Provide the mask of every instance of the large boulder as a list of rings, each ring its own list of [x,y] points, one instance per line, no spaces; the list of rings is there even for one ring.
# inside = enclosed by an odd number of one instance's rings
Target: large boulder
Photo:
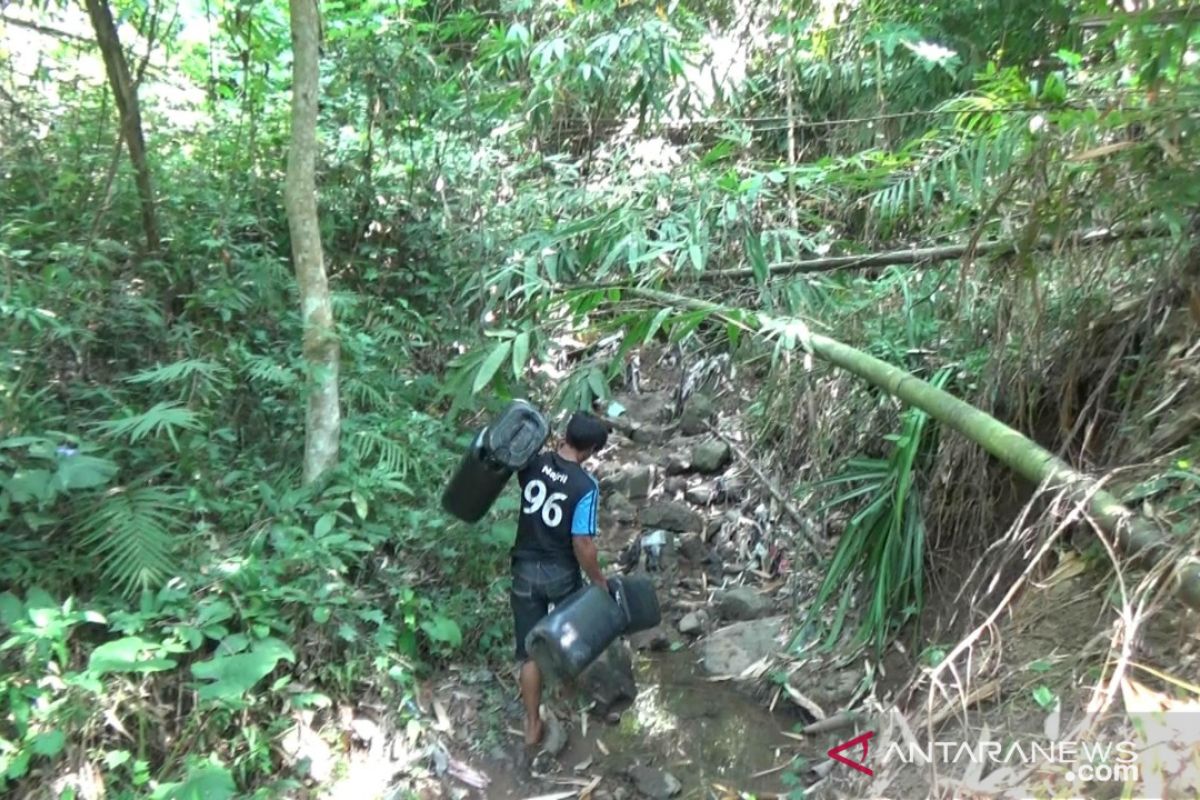
[[[678,532],[701,532],[704,528],[704,521],[700,514],[685,503],[672,500],[662,500],[644,507],[641,512],[640,519],[642,526],[646,528],[658,528]]]
[[[700,443],[693,448],[690,459],[692,468],[700,473],[713,474],[718,473],[724,470],[732,460],[732,451],[730,445],[721,439],[713,438]]]
[[[782,639],[785,617],[777,616],[749,621],[739,622],[713,632],[705,639],[701,648],[702,666],[709,675],[737,676],[764,657],[770,656],[782,651],[786,643]]]
[[[758,619],[770,614],[772,610],[771,600],[749,587],[741,586],[719,593],[716,598],[717,609],[721,619],[731,621],[742,621]]]
[[[624,701],[631,701],[636,698],[637,690],[634,678],[632,656],[629,648],[623,641],[618,640],[608,647],[602,655],[578,676],[577,683],[584,694],[595,701],[602,712]]]
[[[680,421],[680,431],[686,435],[697,435],[707,431],[707,424],[715,417],[716,410],[711,398],[704,394],[695,394],[688,399],[684,407]]]

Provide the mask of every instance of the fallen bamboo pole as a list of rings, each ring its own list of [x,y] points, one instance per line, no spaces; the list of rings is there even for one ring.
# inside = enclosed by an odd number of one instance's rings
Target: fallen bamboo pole
[[[1155,563],[1171,556],[1170,547],[1151,523],[1123,505],[1116,497],[1099,487],[1097,482],[1009,426],[960,399],[905,371],[846,344],[822,335],[809,333],[804,343],[813,355],[850,372],[908,404],[918,408],[982,447],[1007,466],[1031,482],[1061,489],[1071,500],[1086,505],[1097,525],[1113,535],[1122,553]],[[719,314],[730,309],[711,302],[651,289],[625,288],[622,293],[666,306],[684,307]],[[1191,608],[1200,610],[1200,563],[1193,562],[1178,565],[1175,574],[1178,598]],[[757,316],[742,317],[744,327],[753,330],[759,326]]]

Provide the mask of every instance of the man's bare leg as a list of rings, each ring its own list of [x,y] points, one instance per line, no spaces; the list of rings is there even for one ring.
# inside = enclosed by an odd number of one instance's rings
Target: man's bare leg
[[[519,678],[522,699],[525,710],[525,744],[531,746],[538,744],[542,738],[543,728],[540,712],[542,678],[537,664],[531,660],[527,660],[522,665]]]

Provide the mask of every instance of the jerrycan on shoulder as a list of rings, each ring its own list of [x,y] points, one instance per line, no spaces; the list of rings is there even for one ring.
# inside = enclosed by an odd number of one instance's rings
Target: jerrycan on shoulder
[[[549,426],[542,414],[526,401],[514,400],[487,426],[475,436],[450,479],[442,495],[442,507],[449,513],[467,522],[476,522],[487,513],[514,472],[519,471],[539,452],[549,436]]]

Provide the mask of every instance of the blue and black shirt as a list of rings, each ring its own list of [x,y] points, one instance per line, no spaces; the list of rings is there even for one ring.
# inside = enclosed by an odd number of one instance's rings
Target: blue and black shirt
[[[597,532],[597,518],[599,502],[599,488],[595,479],[578,464],[563,458],[554,452],[545,452],[535,457],[518,475],[521,492],[521,502],[517,536],[512,552],[513,560],[534,560],[555,562],[578,568],[572,542],[574,536],[595,536]]]

